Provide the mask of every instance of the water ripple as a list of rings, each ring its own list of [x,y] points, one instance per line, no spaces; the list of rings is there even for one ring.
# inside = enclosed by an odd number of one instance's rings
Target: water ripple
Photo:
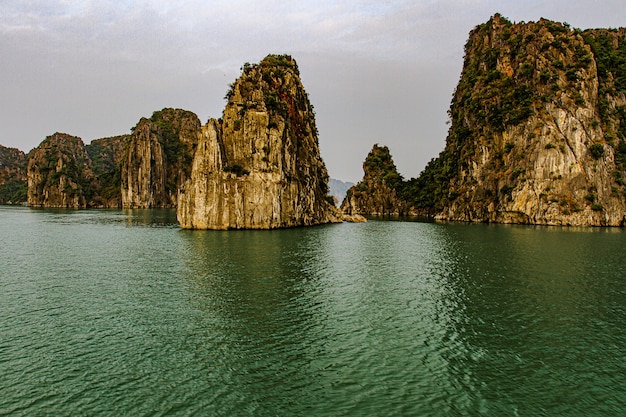
[[[172,211],[55,211],[0,208],[0,257],[6,260],[0,273],[0,414],[20,415],[447,415],[621,415],[626,408],[624,333],[626,281],[622,278],[624,233],[566,229],[394,222],[373,222],[276,231],[196,232],[178,230]]]

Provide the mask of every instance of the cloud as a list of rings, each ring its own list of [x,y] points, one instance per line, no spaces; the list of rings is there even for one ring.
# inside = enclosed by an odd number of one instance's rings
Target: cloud
[[[469,31],[498,11],[515,21],[545,18],[569,22],[575,27],[615,27],[626,13],[626,5],[620,0],[605,0],[600,7],[592,0],[516,1],[475,0],[369,1],[263,1],[235,0],[199,1],[132,0],[111,2],[72,0],[19,1],[5,0],[0,3],[0,82],[3,113],[0,122],[0,144],[29,150],[57,130],[81,136],[87,142],[95,138],[128,132],[139,119],[165,106],[186,108],[197,113],[202,120],[220,116],[228,83],[235,81],[243,62],[257,62],[269,53],[291,53],[298,61],[305,86],[316,109],[322,153],[332,176],[353,181],[360,179],[362,161],[374,143],[388,145],[401,172],[407,177],[415,176],[443,147],[447,129],[445,122],[450,99],[461,70],[464,44]]]

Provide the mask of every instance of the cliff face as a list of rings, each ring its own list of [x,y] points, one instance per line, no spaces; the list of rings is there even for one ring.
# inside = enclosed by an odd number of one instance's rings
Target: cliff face
[[[94,197],[94,205],[101,207],[121,207],[121,162],[124,156],[126,150],[127,144],[130,140],[130,134],[93,140],[85,149],[91,160],[93,173],[98,179],[98,195]]]
[[[20,204],[27,201],[27,157],[23,152],[18,149],[5,147],[0,144],[0,204]]]
[[[405,215],[414,214],[412,209],[408,203],[397,194],[403,182],[402,176],[398,173],[388,148],[384,146],[380,147],[376,144],[369,153],[363,164],[364,176],[360,182],[348,190],[346,196],[341,205],[342,212],[346,215]]]
[[[129,208],[177,207],[177,190],[189,176],[194,152],[201,129],[200,121],[194,113],[178,109],[165,109],[154,113],[150,119],[142,118],[134,128],[121,164],[121,191],[122,207]]]
[[[463,72],[455,93],[450,110],[451,126],[444,150],[412,184],[423,195],[412,202],[438,214],[439,219],[561,225],[623,225],[625,220],[626,130],[626,35],[625,29],[577,31],[561,24],[544,20],[537,22],[514,24],[497,15],[488,22],[473,29],[467,42]],[[436,197],[428,203],[428,195]]]
[[[328,174],[320,155],[313,109],[301,83],[296,63],[291,57],[270,55],[257,65],[244,64],[243,73],[227,94],[228,101],[221,120],[210,120],[203,128],[194,159],[190,178],[185,182],[179,193],[177,216],[181,227],[196,229],[266,229],[310,225],[340,221],[340,214],[327,197]]]
[[[57,133],[49,136],[36,148],[29,155],[27,170],[28,184],[28,205],[35,207],[85,208],[94,196],[97,185],[97,181],[90,168],[91,162],[81,139],[64,133]]]

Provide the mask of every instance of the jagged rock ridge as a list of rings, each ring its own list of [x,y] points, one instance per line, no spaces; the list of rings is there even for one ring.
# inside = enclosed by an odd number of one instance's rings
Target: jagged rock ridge
[[[320,155],[313,108],[301,83],[297,63],[288,55],[270,55],[257,65],[245,64],[240,78],[232,85],[226,96],[228,100],[221,120],[211,119],[203,128],[195,154],[190,178],[185,182],[179,193],[177,214],[181,227],[196,229],[266,229],[310,225],[340,221],[340,214],[328,196],[328,173]]]

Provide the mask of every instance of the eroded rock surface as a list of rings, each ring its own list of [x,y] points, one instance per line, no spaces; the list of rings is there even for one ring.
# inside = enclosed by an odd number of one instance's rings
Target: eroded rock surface
[[[194,152],[201,130],[201,123],[195,114],[185,110],[167,108],[153,113],[151,118],[142,118],[134,128],[128,144],[128,148],[121,162],[121,199],[123,208],[173,208],[177,206],[177,199],[178,189],[189,176]]]
[[[431,163],[414,183],[416,194],[421,193],[412,203],[433,213],[440,219],[557,225],[623,226],[625,220],[626,128],[626,30],[574,30],[567,25],[546,20],[514,24],[497,15],[473,30],[467,43],[463,72],[452,101],[450,112],[451,126],[444,151]]]
[[[227,94],[228,101],[221,120],[212,119],[203,127],[197,146],[189,179],[184,182],[179,192],[177,214],[181,227],[191,229],[268,229],[311,225],[341,221],[341,215],[328,196],[328,173],[320,155],[313,109],[300,80],[296,62],[289,56],[270,55],[257,65],[246,64],[240,77]]]

